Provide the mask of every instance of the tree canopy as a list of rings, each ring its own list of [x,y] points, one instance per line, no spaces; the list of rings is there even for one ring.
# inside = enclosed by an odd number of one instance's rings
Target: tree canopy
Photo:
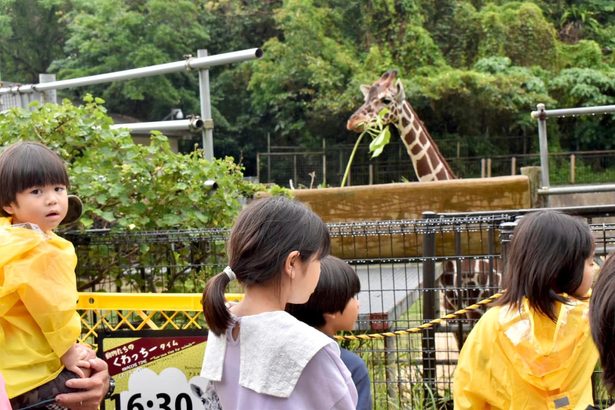
[[[213,68],[210,73],[214,123],[215,156],[231,155],[246,166],[247,174],[253,174],[256,152],[264,150],[268,134],[273,145],[295,145],[307,148],[318,147],[324,138],[329,143],[351,143],[357,136],[345,130],[345,122],[353,110],[362,103],[358,85],[372,82],[388,69],[398,69],[409,100],[434,137],[454,134],[459,140],[484,142],[470,145],[470,154],[506,153],[507,147],[494,142],[497,137],[535,133],[535,125],[528,116],[538,102],[553,108],[614,103],[612,63],[615,38],[615,4],[609,0],[531,0],[521,1],[491,0],[273,0],[249,2],[238,0],[99,0],[0,0],[0,76],[5,81],[35,81],[40,71],[56,72],[58,80],[180,60],[202,47],[215,54],[261,46],[266,54],[262,60]],[[198,81],[195,73],[183,73],[64,91],[60,94],[77,102],[86,91],[105,99],[108,111],[137,117],[145,121],[160,120],[172,107],[180,107],[185,113],[198,113]],[[607,117],[597,122],[582,118],[559,122],[552,133],[555,149],[602,149],[610,147],[613,122]],[[34,10],[35,27],[24,10]]]

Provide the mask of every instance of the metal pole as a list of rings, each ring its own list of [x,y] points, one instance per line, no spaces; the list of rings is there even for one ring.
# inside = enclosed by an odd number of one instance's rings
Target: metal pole
[[[191,58],[181,61],[150,66],[91,76],[39,84],[18,85],[9,87],[0,88],[0,94],[15,93],[31,93],[37,91],[45,91],[53,89],[60,89],[132,79],[183,71],[190,71],[196,69],[203,69],[211,67],[260,58],[263,54],[262,50],[258,48],[254,48],[244,50],[204,57],[196,58]]]
[[[500,232],[501,252],[502,266],[506,266],[508,255],[508,250],[509,244],[512,238],[512,234],[517,223],[517,221],[513,222],[505,222],[500,224]]]
[[[199,69],[199,88],[201,112],[201,117],[204,122],[204,127],[202,131],[202,146],[205,158],[210,161],[214,159],[213,146],[213,121],[211,117],[211,104],[209,82],[209,72],[207,68]],[[208,53],[206,49],[198,49],[197,54],[198,58],[203,58],[207,57]]]
[[[550,185],[549,178],[548,147],[547,140],[547,136],[546,115],[537,115],[538,121],[539,144],[540,152],[542,188],[544,189],[548,189]],[[537,105],[538,113],[545,113],[545,105],[541,103]],[[548,206],[548,202],[546,205]]]
[[[322,146],[322,152],[323,150],[322,159],[322,171],[323,175],[322,180],[322,186],[326,188],[327,174],[326,151],[326,142],[324,138],[323,137]]]
[[[584,107],[570,108],[550,110],[544,110],[544,104],[538,104],[538,111],[532,111],[531,114],[532,118],[537,118],[542,117],[546,118],[551,117],[563,117],[569,115],[571,116],[589,114],[599,114],[606,113],[615,112],[615,105]],[[540,107],[540,106],[542,106],[542,111]]]
[[[596,185],[585,185],[575,186],[555,187],[551,187],[547,189],[538,189],[538,195],[558,195],[578,193],[584,193],[607,192],[611,192],[615,191],[615,184],[600,184]]]
[[[260,153],[257,152],[256,161],[256,165],[257,171],[256,169],[257,177],[257,183],[259,183],[261,182],[260,175]]]
[[[53,89],[45,92],[41,93],[41,103],[50,103],[57,104],[57,92]],[[55,74],[39,74],[39,83],[44,83],[53,82],[57,79]]]
[[[271,181],[271,148],[270,133],[267,133],[267,182],[270,183]]]
[[[423,322],[425,323],[435,318],[436,293],[435,286],[435,234],[432,224],[427,223],[425,227],[425,231],[423,235],[423,249],[422,286],[423,294],[422,299],[423,317]],[[437,378],[436,367],[435,332],[433,328],[423,330],[421,339],[422,351],[423,380],[425,391],[425,405],[429,396],[428,391],[436,392],[436,382]],[[422,215],[423,220],[429,220],[437,217],[437,214],[433,212],[423,212]]]
[[[294,182],[297,187],[299,183],[298,179],[297,162],[297,155],[295,154],[293,154],[293,176]]]
[[[198,117],[194,117],[190,119],[166,121],[146,122],[114,124],[109,127],[112,129],[127,129],[134,134],[149,134],[154,130],[163,132],[166,131],[183,131],[187,130],[196,131],[201,130],[205,123]]]

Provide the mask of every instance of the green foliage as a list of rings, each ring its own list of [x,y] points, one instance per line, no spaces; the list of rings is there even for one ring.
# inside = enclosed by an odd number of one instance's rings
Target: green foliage
[[[256,175],[256,152],[266,151],[267,135],[272,132],[271,117],[266,113],[257,112],[252,103],[248,84],[252,75],[252,68],[262,61],[254,62],[223,66],[210,70],[212,114],[215,125],[215,135],[214,152],[216,156],[231,155],[244,166],[247,175]],[[210,33],[210,39],[206,44],[211,55],[262,46],[267,40],[278,35],[279,31],[276,26],[272,9],[280,6],[283,1],[251,2],[232,0],[211,0],[206,2],[207,16],[207,27]]]
[[[428,77],[416,78],[406,89],[409,100],[414,102],[419,115],[428,126],[431,133],[457,133],[465,135],[506,135],[529,132],[535,125],[528,114],[534,107],[536,101],[552,101],[538,71],[522,67],[508,66],[507,59],[494,58],[478,61],[474,70],[442,70]],[[464,121],[451,124],[448,118],[463,118]],[[428,107],[423,106],[423,101],[429,101]]]
[[[339,122],[330,123],[330,118],[335,118],[349,106],[340,95],[343,91],[342,84],[348,81],[355,63],[349,45],[341,37],[339,15],[326,6],[317,7],[313,1],[292,0],[285,2],[284,6],[276,11],[276,22],[284,36],[284,41],[274,37],[263,45],[265,57],[256,65],[250,82],[253,103],[258,113],[270,116],[276,126],[272,130],[278,137],[278,143],[291,141],[309,146],[320,142],[313,139],[318,132],[332,128],[339,129]]]
[[[47,72],[48,67],[54,59],[62,56],[62,48],[65,32],[64,27],[58,23],[57,16],[63,14],[67,5],[65,0],[0,0],[0,80],[29,83],[38,82],[38,74]]]
[[[432,66],[445,66],[445,60],[440,50],[433,40],[429,32],[421,26],[417,26],[409,25],[404,32],[402,40],[399,46],[395,50],[394,61],[399,61],[404,72],[412,73],[421,67]]]
[[[603,83],[615,61],[615,3],[610,0],[524,0],[372,0],[368,2],[336,0],[275,0],[260,2],[237,0],[122,1],[118,0],[0,0],[0,72],[4,81],[36,81],[38,72],[53,71],[62,79],[175,61],[206,47],[211,55],[261,46],[266,56],[258,61],[225,66],[210,70],[212,109],[216,128],[215,157],[233,156],[251,175],[255,174],[256,152],[263,152],[269,139],[272,145],[294,145],[306,149],[320,148],[323,138],[328,144],[353,143],[357,137],[344,129],[346,120],[360,103],[359,84],[370,84],[386,70],[397,68],[409,91],[409,100],[435,139],[451,134],[468,141],[481,137],[485,142],[471,148],[498,151],[505,148],[493,141],[502,136],[535,134],[535,123],[527,115],[540,101],[553,108],[610,101],[611,91]],[[159,120],[177,106],[187,113],[199,112],[197,73],[180,73],[88,87],[87,91],[104,98],[110,111],[148,120]],[[579,146],[600,146],[613,131],[609,118],[598,123],[564,122],[565,126],[556,125],[550,135],[563,150]],[[567,79],[567,69],[591,69],[595,79]],[[59,91],[78,102],[82,89]]]
[[[471,65],[476,60],[481,30],[480,20],[476,10],[472,4],[464,1],[445,1],[432,4],[426,21],[424,27],[429,30],[429,33],[441,49],[441,53],[446,57],[446,62],[455,67],[466,67]],[[421,50],[425,48],[417,48]]]
[[[126,130],[110,130],[111,119],[107,115],[100,99],[87,96],[83,106],[76,107],[66,100],[60,105],[48,104],[34,107],[32,111],[13,109],[0,116],[0,144],[4,145],[19,140],[34,140],[42,142],[58,152],[68,163],[74,192],[84,200],[84,214],[79,223],[85,228],[102,228],[152,230],[182,228],[229,226],[239,210],[241,197],[249,197],[260,187],[244,181],[240,167],[230,158],[207,161],[198,150],[188,155],[172,153],[166,137],[158,133],[152,134],[150,146],[136,145]],[[209,179],[215,180],[219,188],[211,193],[204,189],[203,182]]]
[[[582,6],[575,4],[573,4],[563,12],[559,22],[560,29],[559,34],[560,39],[565,42],[574,44],[588,32],[594,32],[598,30],[599,26],[599,22],[594,17],[595,13]]]
[[[486,36],[486,44],[479,46],[482,56],[487,56],[486,52],[493,54],[499,54],[503,53],[510,58],[514,65],[527,66],[538,65],[545,68],[553,67],[556,55],[556,37],[553,25],[546,19],[537,5],[529,2],[508,2],[502,6],[490,5],[481,10],[481,20],[484,24],[483,33],[493,30],[494,34]]]
[[[615,70],[611,69],[575,68],[569,68],[561,71],[549,84],[550,91],[557,99],[563,107],[570,107],[613,104],[615,92]]]
[[[86,0],[74,0],[73,8],[61,21],[66,25],[69,35],[64,45],[65,57],[56,60],[51,68],[61,78],[74,78],[177,61],[205,46],[209,37],[204,21],[204,13],[195,2],[188,0],[178,0],[171,4],[164,0],[149,0],[134,2],[127,2],[120,0],[101,0],[94,2]],[[146,120],[158,120],[165,116],[171,107],[181,107],[187,112],[198,112],[198,78],[192,73],[179,73],[92,87],[90,91],[106,99],[110,112],[130,112],[133,116]],[[76,90],[66,94],[76,99],[82,91]]]
[[[504,56],[505,54],[504,46],[506,42],[507,32],[507,25],[504,16],[494,7],[490,7],[481,11],[479,15],[482,30],[479,43],[479,56],[483,57],[494,56]]]
[[[561,108],[572,107],[615,104],[615,69],[570,68],[563,71],[549,83],[550,92],[559,102]],[[570,117],[561,119],[557,122],[561,137],[561,144],[565,147],[587,150],[592,149],[608,149],[614,147],[611,136],[614,124],[611,116],[602,116],[597,118],[592,116],[582,116],[574,118]]]
[[[562,68],[598,68],[603,66],[602,57],[602,50],[597,42],[590,40],[582,40],[573,45],[563,44],[559,47],[559,66]]]

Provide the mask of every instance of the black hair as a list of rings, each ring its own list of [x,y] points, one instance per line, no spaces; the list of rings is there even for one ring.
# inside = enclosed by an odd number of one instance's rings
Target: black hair
[[[604,263],[592,290],[592,294],[590,300],[590,324],[592,335],[599,353],[603,373],[602,376],[606,387],[609,392],[615,393],[615,279],[615,258],[612,253]]]
[[[585,262],[594,252],[594,241],[589,225],[582,219],[551,210],[530,212],[522,217],[513,231],[513,237],[509,245],[508,258],[502,280],[502,287],[505,291],[502,297],[496,301],[496,305],[510,305],[519,309],[525,297],[531,308],[548,317],[555,322],[557,318],[554,310],[555,302],[568,303],[569,299],[563,293],[573,295],[583,281]],[[574,295],[579,299],[584,295]]]
[[[329,254],[330,246],[330,238],[328,228],[320,218],[303,203],[280,196],[255,200],[240,213],[232,229],[227,246],[229,265],[242,285],[249,286],[273,283],[280,287],[284,264],[289,254],[294,251],[298,251],[303,262],[313,257],[321,258]],[[230,278],[222,271],[207,282],[203,295],[203,310],[209,328],[217,335],[223,334],[231,322],[230,313],[225,305],[224,292]]]
[[[0,155],[0,200],[0,213],[4,216],[8,216],[3,208],[15,202],[17,193],[21,192],[31,187],[60,184],[69,188],[69,178],[65,163],[58,154],[47,147],[37,142],[22,141],[9,146]]]
[[[360,281],[357,274],[352,267],[342,260],[334,256],[327,256],[321,260],[321,273],[317,286],[307,302],[304,304],[287,304],[285,310],[299,320],[313,327],[319,328],[325,325],[324,313],[330,313],[343,312],[349,300],[355,296],[360,292]]]

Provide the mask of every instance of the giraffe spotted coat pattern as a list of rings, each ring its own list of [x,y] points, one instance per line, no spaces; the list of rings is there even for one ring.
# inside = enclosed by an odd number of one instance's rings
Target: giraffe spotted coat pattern
[[[439,181],[456,179],[455,175],[421,120],[405,97],[403,85],[397,77],[397,70],[386,71],[374,84],[360,86],[364,99],[364,104],[355,111],[347,121],[347,130],[361,132],[377,123],[378,116],[385,110],[381,119],[383,126],[392,125],[396,127],[409,156],[419,182]],[[476,260],[472,261],[465,259],[459,265],[450,261],[443,263],[439,282],[444,291],[441,297],[440,307],[448,314],[476,302],[489,295],[489,290],[484,290],[484,286],[498,287],[500,283],[501,273],[500,264],[496,264],[492,279],[488,282],[489,273],[487,260]],[[467,319],[478,319],[484,310],[467,313]],[[457,341],[460,348],[466,335]]]

